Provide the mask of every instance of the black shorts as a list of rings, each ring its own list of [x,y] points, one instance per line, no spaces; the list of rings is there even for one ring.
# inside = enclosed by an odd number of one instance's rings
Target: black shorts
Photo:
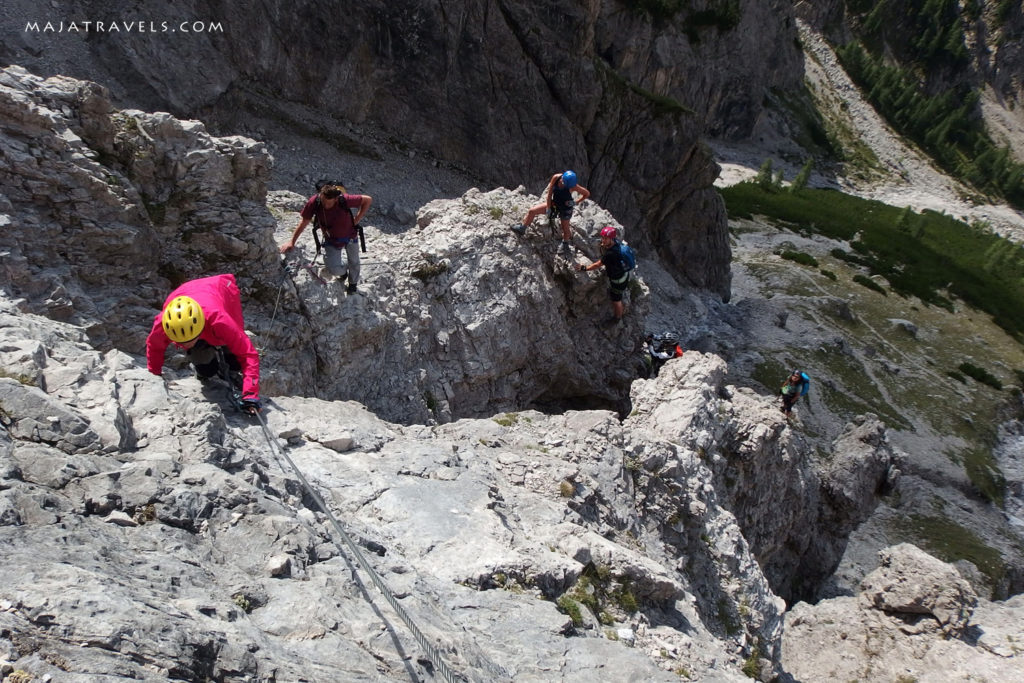
[[[217,357],[217,347],[211,345],[204,340],[199,339],[194,346],[187,351],[187,356],[200,377],[209,378],[217,376],[220,369]],[[241,370],[240,362],[232,353],[225,348],[221,347],[223,351],[229,370],[237,372]]]
[[[623,295],[628,288],[629,280],[628,275],[621,283],[610,282],[609,289],[609,294],[611,302],[619,302],[623,300]]]
[[[549,211],[549,217],[557,216],[559,219],[569,221],[573,215],[573,207],[563,207],[553,206]]]

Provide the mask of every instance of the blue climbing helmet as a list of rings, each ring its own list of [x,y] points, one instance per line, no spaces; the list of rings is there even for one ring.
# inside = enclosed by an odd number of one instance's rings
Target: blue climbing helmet
[[[577,185],[577,177],[574,171],[570,170],[566,170],[561,174],[561,178],[564,183],[566,187],[570,189]]]

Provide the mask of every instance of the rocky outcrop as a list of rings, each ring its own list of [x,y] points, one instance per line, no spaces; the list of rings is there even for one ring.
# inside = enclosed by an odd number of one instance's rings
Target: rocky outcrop
[[[634,358],[648,307],[646,288],[640,276],[631,283],[625,323],[608,326],[611,315],[605,275],[579,273],[577,267],[600,257],[593,238],[602,226],[616,221],[592,201],[580,206],[573,221],[577,231],[573,256],[560,256],[545,219],[521,238],[508,229],[524,207],[538,199],[522,191],[500,188],[486,192],[473,189],[456,200],[436,200],[419,209],[416,228],[398,235],[370,232],[371,251],[362,270],[361,295],[346,296],[338,283],[320,284],[305,269],[282,281],[279,317],[267,337],[284,336],[274,344],[280,348],[302,348],[304,343],[289,321],[299,314],[311,328],[312,340],[302,365],[287,364],[269,373],[294,372],[290,382],[315,387],[318,395],[359,400],[390,419],[422,421],[486,415],[528,406],[607,407],[628,413],[629,384],[635,376]],[[278,193],[272,201],[283,217],[276,237],[283,242],[293,230],[303,197]],[[300,259],[314,257],[308,235]]]
[[[593,201],[581,205],[575,219],[575,252],[569,259],[557,256],[546,224],[520,239],[507,228],[536,199],[521,189],[478,191],[421,207],[416,228],[398,235],[378,233],[368,224],[371,246],[358,295],[347,297],[337,282],[324,287],[305,269],[282,265],[276,248],[294,228],[303,197],[278,192],[267,209],[265,183],[271,161],[262,144],[245,138],[210,137],[202,123],[113,107],[101,86],[64,78],[43,80],[13,66],[0,75],[0,220],[4,222],[2,285],[25,309],[79,326],[96,348],[138,353],[167,292],[186,279],[222,272],[234,272],[242,290],[247,325],[261,353],[265,394],[295,393],[358,400],[388,419],[406,422],[450,419],[529,406],[604,406],[627,412],[634,354],[648,306],[642,276],[631,284],[626,322],[616,327],[600,327],[611,316],[604,275],[575,273],[574,267],[599,257],[593,238],[602,225],[619,223]],[[307,262],[313,255],[309,234],[301,250]]]
[[[880,567],[865,578],[861,585],[861,597],[874,608],[889,613],[920,615],[933,618],[941,631],[948,635],[963,635],[977,602],[977,597],[970,584],[961,577],[955,568],[932,557],[909,543],[880,551]]]
[[[4,277],[0,304],[0,527],[6,560],[0,567],[0,673],[18,677],[127,676],[144,679],[425,679],[437,676],[387,605],[364,587],[367,579],[282,454],[295,460],[447,661],[470,680],[579,680],[599,676],[625,680],[785,678],[782,600],[776,594],[800,595],[871,506],[892,477],[883,427],[869,417],[852,424],[823,463],[763,396],[729,386],[721,358],[693,352],[668,364],[658,379],[634,384],[625,422],[610,411],[514,412],[426,426],[388,423],[356,403],[282,394],[284,386],[368,393],[374,382],[391,384],[372,399],[404,418],[440,420],[533,402],[561,406],[611,399],[595,385],[628,387],[622,366],[594,369],[609,358],[626,358],[637,329],[599,331],[590,322],[607,305],[600,277],[581,278],[554,256],[544,227],[521,240],[507,233],[506,216],[534,198],[521,189],[472,192],[422,208],[409,235],[375,235],[361,295],[347,299],[336,284],[322,287],[302,268],[281,269],[273,245],[294,225],[295,195],[276,194],[271,203],[278,234],[261,203],[232,205],[216,220],[209,215],[224,187],[246,192],[245,178],[262,174],[265,155],[257,142],[213,138],[198,125],[138,112],[109,146],[105,126],[120,119],[102,90],[67,79],[42,81],[10,69],[13,122],[0,139],[18,199],[4,213]],[[141,273],[134,243],[112,272],[90,227],[72,259],[26,233],[19,220],[33,212],[63,229],[68,219],[47,195],[28,193],[52,171],[67,179],[78,210],[89,211],[91,183],[105,173],[132,186],[106,200],[141,216],[138,235],[169,228],[168,255],[189,264],[233,243],[219,241],[220,221],[250,215],[258,229],[233,233],[255,265],[225,258],[210,267],[242,270],[247,316],[266,364],[268,430],[231,411],[224,386],[201,386],[171,357],[164,381],[147,374],[134,346],[102,326],[111,320],[141,338],[165,288],[183,275],[166,270],[144,281],[156,298],[137,316],[122,309],[111,272]],[[1015,658],[1014,604],[980,603],[971,616],[969,587],[936,566],[929,582],[912,573],[929,561],[893,553],[857,604],[897,611],[905,632],[961,637],[971,653]],[[576,260],[591,259],[593,226],[615,220],[600,207],[584,205],[575,224]],[[183,186],[165,225],[140,198]],[[51,270],[77,299],[64,303],[29,286]],[[527,334],[525,360],[501,336]],[[647,297],[641,283],[630,302],[639,317]],[[825,649],[813,639],[791,646],[815,653]],[[946,672],[942,661],[928,661],[923,672]],[[501,282],[516,282],[515,296],[501,293]],[[832,638],[824,621],[814,635]],[[558,313],[538,324],[538,310]]]
[[[1,281],[9,294],[24,298],[26,309],[84,328],[97,348],[142,349],[149,319],[173,285],[202,274],[238,272],[246,292],[278,270],[269,227],[274,225],[263,204],[270,161],[261,143],[239,137],[213,138],[198,121],[180,121],[168,115],[115,109],[101,85],[66,78],[40,79],[15,66],[0,72],[0,217],[3,226]]]
[[[1014,681],[1024,676],[1024,662],[1019,655],[1024,636],[1020,623],[1024,604],[1018,596],[1002,604],[979,599],[954,567],[934,558],[908,543],[880,551],[881,566],[863,579],[858,597],[839,597],[812,605],[799,603],[787,614],[783,650],[783,666],[798,680],[910,680],[969,680]]]
[[[1013,605],[981,602],[972,617],[973,591],[947,567],[913,549],[894,548],[862,586],[863,596],[796,606],[783,630],[784,605],[771,586],[796,582],[766,535],[795,553],[798,523],[805,537],[823,536],[824,500],[855,518],[872,499],[885,450],[870,419],[854,427],[829,471],[818,476],[771,401],[724,384],[726,367],[719,357],[692,352],[665,364],[658,378],[633,384],[633,412],[623,423],[609,411],[515,412],[433,426],[403,426],[383,421],[357,403],[282,396],[265,401],[266,429],[233,411],[226,387],[169,370],[164,380],[150,375],[137,355],[94,349],[81,328],[23,311],[4,293],[0,311],[0,528],[6,561],[0,565],[0,670],[37,676],[114,675],[142,678],[296,678],[404,680],[433,677],[424,652],[376,590],[362,590],[370,580],[291,466],[295,463],[429,643],[439,648],[446,664],[470,680],[581,680],[597,672],[623,680],[747,680],[741,670],[764,680],[787,672],[806,680],[822,639],[837,627],[810,611],[837,609],[849,634],[857,623],[849,609],[866,611],[869,645],[887,623],[908,629],[935,648],[944,631],[972,648],[969,657],[1014,657]],[[945,670],[927,659],[922,671]]]
[[[873,511],[884,488],[891,483],[894,454],[885,439],[885,427],[872,416],[859,418],[833,444],[831,461],[823,463],[810,460],[811,449],[797,432],[789,428],[778,407],[747,389],[734,389],[725,384],[725,364],[719,360],[698,379],[688,373],[695,367],[688,363],[671,363],[663,370],[680,386],[696,384],[702,388],[698,396],[688,391],[665,394],[658,385],[641,384],[634,391],[634,413],[645,417],[660,437],[683,445],[699,454],[714,476],[716,503],[730,510],[775,593],[792,602],[814,595],[840,562],[850,533]]]

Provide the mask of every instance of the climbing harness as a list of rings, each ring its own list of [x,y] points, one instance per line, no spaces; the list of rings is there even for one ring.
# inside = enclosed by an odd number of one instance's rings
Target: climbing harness
[[[560,220],[560,216],[557,208],[552,207],[547,210],[547,215],[551,236],[555,238],[560,238],[562,234]]]
[[[352,555],[413,635],[416,641],[424,651],[436,670],[447,683],[462,683],[465,679],[454,672],[443,659],[437,647],[430,643],[399,602],[392,591],[369,563],[354,541],[335,517],[317,491],[309,482],[295,463],[273,436],[263,416],[258,411],[249,414],[256,417],[272,453],[281,456],[301,483],[305,491],[327,517],[336,535],[332,540],[337,548],[344,553],[346,545]],[[222,349],[218,347],[217,354],[220,376],[228,383],[232,402],[237,405],[240,398],[240,392],[236,389]]]

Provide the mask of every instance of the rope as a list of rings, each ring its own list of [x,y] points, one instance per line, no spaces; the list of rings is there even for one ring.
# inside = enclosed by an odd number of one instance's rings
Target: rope
[[[273,330],[279,306],[281,295],[286,280],[288,276],[287,267],[282,275],[281,282],[278,289],[273,312],[271,320],[268,327],[269,330]]]
[[[281,282],[278,288],[271,320],[268,326],[268,330],[273,330],[279,308],[281,296],[285,282],[290,275],[294,275],[299,268],[304,267],[308,269],[313,276],[319,278],[315,273],[314,266],[319,254],[319,250],[317,254],[311,262],[305,263],[300,256],[297,260],[284,264]]]
[[[336,534],[332,540],[341,552],[346,551],[338,539],[342,539],[365,572],[412,633],[417,642],[426,653],[431,662],[447,683],[461,683],[464,679],[456,675],[444,661],[436,647],[429,642],[398,601],[391,590],[368,562],[355,543],[337,520],[318,493],[312,486],[292,459],[273,437],[262,415],[258,412],[253,412],[259,423],[272,453],[277,453],[284,459],[300,481],[307,493],[328,518]],[[216,356],[218,363],[218,374],[228,385],[228,390],[232,403],[237,405],[240,397],[231,378],[230,369],[221,346],[216,348]]]
[[[306,491],[328,518],[337,536],[343,540],[364,571],[412,633],[417,642],[424,651],[435,668],[448,683],[455,683],[465,680],[450,669],[435,646],[431,644],[412,620],[384,581],[367,561],[356,544],[331,512],[319,494],[307,480],[301,471],[283,448],[274,439],[261,413],[254,413],[271,449],[281,455],[300,481]],[[335,545],[344,553],[344,549],[338,540],[334,538]]]
[[[322,498],[305,477],[302,472],[282,447],[277,443],[263,417],[259,412],[249,413],[256,417],[272,454],[279,454],[295,474],[308,494],[327,517],[336,534],[332,540],[341,553],[345,553],[345,549],[338,538],[342,539],[360,566],[408,628],[435,668],[447,683],[463,683],[467,679],[453,671],[443,659],[438,648],[428,641],[426,637],[416,625],[384,581],[368,562],[353,540],[327,506]],[[237,405],[241,396],[232,379],[230,367],[222,347],[216,347],[216,357],[218,364],[218,376],[227,383],[228,394],[232,404]],[[508,679],[510,675],[500,667],[486,660],[483,664],[497,676]]]

